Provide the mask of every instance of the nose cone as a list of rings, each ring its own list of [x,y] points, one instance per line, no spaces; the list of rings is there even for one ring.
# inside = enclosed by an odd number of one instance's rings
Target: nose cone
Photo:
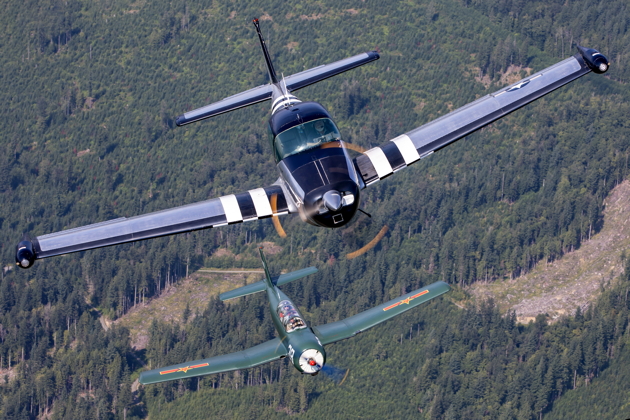
[[[340,209],[342,205],[342,198],[339,192],[334,190],[330,190],[324,194],[322,198],[325,205],[328,209],[332,211],[336,211]]]
[[[299,359],[299,365],[302,371],[302,372],[313,375],[317,373],[321,370],[325,363],[325,357],[319,350],[315,349],[306,349],[301,355]]]

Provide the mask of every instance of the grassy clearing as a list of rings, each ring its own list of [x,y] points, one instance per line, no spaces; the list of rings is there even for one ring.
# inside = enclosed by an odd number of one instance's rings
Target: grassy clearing
[[[137,350],[144,349],[148,342],[147,332],[154,319],[175,323],[180,323],[185,309],[188,303],[191,313],[191,318],[203,311],[212,297],[222,293],[253,282],[261,280],[264,276],[264,272],[260,270],[234,269],[224,270],[212,268],[202,268],[177,284],[168,288],[157,298],[150,301],[143,305],[139,304],[115,322],[130,329],[132,346]]]
[[[577,251],[564,255],[562,259],[550,264],[541,263],[528,274],[512,280],[506,280],[488,284],[474,284],[468,291],[477,299],[492,297],[502,310],[515,310],[519,322],[526,323],[534,319],[539,314],[548,314],[552,320],[566,314],[573,314],[578,306],[584,308],[597,298],[603,289],[617,276],[623,271],[621,254],[630,247],[630,182],[626,181],[612,190],[605,203],[604,228],[589,241],[584,243]]]

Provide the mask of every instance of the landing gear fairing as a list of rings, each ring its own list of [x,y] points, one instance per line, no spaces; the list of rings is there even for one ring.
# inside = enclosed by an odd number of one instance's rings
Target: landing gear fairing
[[[288,356],[296,369],[304,374],[317,375],[326,363],[326,354],[324,346],[351,337],[449,291],[450,287],[445,282],[437,282],[345,319],[320,326],[310,328],[307,324],[295,305],[277,286],[303,277],[316,272],[317,268],[313,267],[271,278],[262,250],[259,250],[266,276],[263,280],[220,295],[222,301],[266,290],[271,314],[278,337],[259,345],[239,352],[142,372],[139,379],[141,384],[149,384],[249,368],[283,358]]]
[[[596,50],[578,47],[579,53],[520,81],[397,137],[352,159],[331,116],[320,103],[300,101],[292,92],[309,85],[378,59],[378,53],[373,51],[301,72],[279,80],[272,63],[259,27],[258,20],[254,20],[271,82],[181,115],[176,120],[178,127],[266,100],[271,100],[271,116],[268,126],[271,145],[280,176],[273,185],[167,210],[129,218],[122,218],[32,238],[26,234],[16,248],[16,264],[23,268],[30,267],[36,259],[101,247],[297,212],[304,222],[321,227],[341,227],[351,221],[359,208],[362,189],[425,157],[521,107],[592,71],[599,74],[608,71],[608,59]]]

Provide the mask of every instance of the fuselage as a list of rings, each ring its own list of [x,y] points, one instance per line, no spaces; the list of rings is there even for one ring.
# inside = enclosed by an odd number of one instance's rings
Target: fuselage
[[[338,130],[330,115],[321,104],[314,102],[301,102],[292,95],[277,98],[272,107],[272,114],[268,125],[270,141],[279,172],[290,199],[297,208],[302,219],[313,225],[332,228],[344,226],[352,219],[359,207],[361,186],[358,175]]]
[[[315,375],[321,370],[325,363],[326,354],[320,341],[308,326],[297,308],[289,298],[276,287],[266,289],[269,300],[271,315],[279,337],[286,348],[290,359],[296,369],[305,374]]]

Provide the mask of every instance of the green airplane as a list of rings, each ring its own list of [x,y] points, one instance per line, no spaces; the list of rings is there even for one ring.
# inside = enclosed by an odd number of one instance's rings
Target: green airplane
[[[279,337],[245,350],[233,353],[147,371],[140,374],[139,383],[150,384],[250,368],[289,356],[296,369],[304,374],[317,375],[327,361],[324,346],[351,337],[449,291],[451,286],[440,281],[419,289],[348,318],[309,329],[295,304],[277,287],[314,273],[318,270],[314,266],[271,278],[262,249],[260,253],[266,277],[261,281],[221,294],[220,299],[224,301],[266,290],[270,305],[271,315]]]

